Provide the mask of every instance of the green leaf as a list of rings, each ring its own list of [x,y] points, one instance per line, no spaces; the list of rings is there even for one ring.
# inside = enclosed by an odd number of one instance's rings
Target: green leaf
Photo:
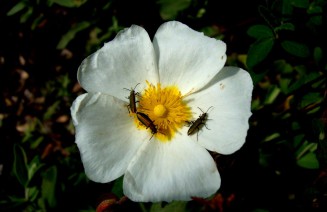
[[[277,60],[273,63],[273,67],[275,71],[276,70],[279,73],[285,74],[289,74],[293,72],[293,66],[285,61],[286,60],[280,59],[282,60]]]
[[[295,30],[295,26],[291,23],[284,23],[274,29],[276,32],[282,30],[286,30],[293,31]]]
[[[270,87],[266,96],[264,103],[267,104],[272,104],[276,99],[280,93],[281,90],[275,85],[274,85]]]
[[[27,6],[25,1],[21,1],[18,3],[12,8],[7,12],[7,16],[11,16],[14,15],[22,10]]]
[[[308,9],[307,12],[310,16],[310,22],[314,23],[312,24],[318,25],[318,26],[322,24],[322,15],[320,14],[323,14],[323,8],[320,6],[316,5],[312,3]]]
[[[52,105],[48,107],[47,111],[44,113],[43,118],[45,120],[47,120],[51,118],[55,113],[58,109],[58,107],[60,103],[60,102],[58,99],[57,101],[52,104]]]
[[[260,109],[262,105],[261,104],[260,100],[258,99],[254,99],[253,101],[252,99],[251,106],[251,111],[255,111]]]
[[[327,141],[326,128],[325,128],[323,120],[319,120],[321,126],[319,130],[319,136],[317,151],[317,158],[320,163],[323,167],[326,167],[327,163]]]
[[[71,40],[74,39],[76,34],[81,31],[87,28],[91,25],[90,22],[85,21],[77,24],[70,30],[64,35],[63,35],[56,48],[58,49],[62,49],[66,48],[66,47]]]
[[[310,4],[309,0],[291,0],[291,2],[294,7],[303,8],[308,8]]]
[[[12,197],[8,196],[8,198],[6,198],[0,199],[0,207],[2,210],[3,211],[18,211],[17,208],[21,208],[25,206],[23,205],[26,205],[27,201],[25,198],[19,198],[21,199],[12,200]]]
[[[119,198],[123,196],[123,177],[121,177],[116,180],[115,181],[112,189],[112,193],[114,193],[118,198],[119,196]]]
[[[190,6],[191,2],[191,0],[158,0],[157,3],[158,4],[160,5],[160,14],[163,20],[170,20],[175,19],[179,12],[186,9]]]
[[[252,26],[248,29],[247,34],[252,37],[257,39],[266,38],[274,37],[274,33],[273,33],[272,29],[265,25],[256,25]]]
[[[321,14],[323,12],[323,8],[321,6],[313,4],[311,4],[307,11],[308,14]]]
[[[28,21],[27,20],[33,15],[34,8],[32,7],[28,7],[28,10],[22,15],[21,15],[20,19],[20,23],[24,23]]]
[[[41,136],[36,139],[31,141],[30,146],[31,149],[35,149],[41,144],[44,139],[44,138],[45,137]]]
[[[56,166],[52,166],[43,173],[43,177],[41,191],[43,200],[47,203],[50,208],[54,208],[56,205],[56,197],[55,192],[56,194],[57,175],[57,168]]]
[[[302,96],[301,104],[301,108],[305,108],[304,107],[309,105],[312,104],[316,104],[322,101],[323,100],[323,96],[319,93],[321,92],[309,92],[311,93],[306,93],[306,94]]]
[[[43,20],[44,22],[44,16],[46,15],[42,14],[38,14],[40,15],[32,21],[34,22],[31,24],[31,30],[35,30],[42,22]]]
[[[254,209],[253,211],[250,212],[269,212],[269,210],[257,208],[258,209]]]
[[[278,78],[279,86],[282,92],[286,94],[289,92],[289,85],[291,84],[292,80],[292,78],[286,76],[290,76],[290,75],[293,71],[293,66],[288,63],[284,60],[278,60],[273,63],[273,70],[275,70],[281,77]]]
[[[321,47],[316,47],[315,49],[314,47],[314,51],[313,55],[316,63],[318,64],[322,61],[323,55]]]
[[[290,15],[293,13],[293,7],[291,3],[292,0],[283,0],[282,3],[282,14],[285,15],[289,16]]]
[[[15,145],[14,146],[14,156],[13,171],[14,175],[15,175],[19,182],[22,186],[26,187],[26,186],[28,182],[28,173],[27,164],[27,160],[25,152],[23,148],[17,144]]]
[[[293,41],[287,40],[286,40],[282,42],[281,45],[285,51],[295,56],[304,58],[309,56],[310,54],[309,48],[304,44]]]
[[[24,203],[26,203],[27,199],[26,201],[26,198],[19,197],[15,196],[8,196],[8,198],[13,205],[11,206],[15,207],[16,205],[16,207]]]
[[[203,32],[206,36],[210,37],[214,37],[214,38],[222,40],[223,39],[223,35],[220,28],[215,26],[208,26],[203,28],[202,27],[201,32]]]
[[[314,152],[310,152],[304,155],[304,156],[297,160],[297,164],[301,167],[309,169],[318,169],[319,167],[319,163],[317,159],[316,154]]]
[[[293,142],[293,146],[296,147],[301,145],[301,142],[302,144],[305,138],[305,135],[304,134],[300,134],[295,136],[294,135]],[[299,124],[296,122],[291,123],[294,125],[295,125]],[[297,128],[296,126],[295,128]]]
[[[266,75],[268,71],[266,70],[261,72],[255,73],[254,71],[250,70],[249,71],[249,72],[253,81],[254,85],[258,84],[259,82],[263,80]]]
[[[185,211],[187,202],[177,201],[175,201],[168,204],[163,207],[161,203],[155,203],[151,206],[150,211],[151,212],[172,212],[170,211],[179,212],[183,212]]]
[[[33,202],[38,196],[38,195],[40,192],[37,186],[35,186],[31,188],[27,188],[26,190],[27,196],[29,201]]]
[[[309,83],[314,80],[319,79],[317,78],[321,77],[320,73],[316,72],[312,72],[306,73],[308,72],[304,66],[295,66],[294,69],[298,72],[298,76],[294,81],[289,87],[288,89],[288,93],[294,92],[295,91],[299,89],[304,85],[307,83]]]
[[[281,90],[284,94],[288,94],[289,90],[290,89],[288,89],[291,82],[291,79],[287,78],[281,78],[279,81],[279,86]]]
[[[297,151],[296,154],[297,164],[302,167],[305,168],[311,169],[315,169],[319,168],[319,163],[317,157],[315,153],[317,149],[317,143],[311,143],[307,141],[305,141]]]
[[[52,2],[64,7],[72,8],[73,7],[79,7],[87,1],[88,0],[51,0]]]
[[[265,140],[264,138],[263,142],[267,142],[271,141],[280,137],[280,133],[276,133],[278,132],[271,134],[265,137]]]
[[[274,44],[274,39],[272,38],[268,38],[264,39],[260,39],[258,40],[250,46],[248,53],[247,60],[247,66],[250,68],[252,68],[264,60],[268,55],[272,49],[272,48]]]
[[[28,177],[29,181],[31,181],[36,173],[45,165],[43,163],[42,165],[39,157],[38,155],[36,156],[35,156],[29,164],[28,167]]]
[[[204,8],[200,8],[198,11],[197,15],[195,16],[198,18],[202,18],[206,12],[206,9]]]

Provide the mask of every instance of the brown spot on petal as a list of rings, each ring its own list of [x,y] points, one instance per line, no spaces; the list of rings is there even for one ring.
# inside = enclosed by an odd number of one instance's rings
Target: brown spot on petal
[[[225,87],[226,86],[222,83],[219,84],[221,90],[223,90]]]

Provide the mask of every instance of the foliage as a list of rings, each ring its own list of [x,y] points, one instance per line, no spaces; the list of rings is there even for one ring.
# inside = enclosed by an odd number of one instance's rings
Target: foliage
[[[116,211],[256,211],[324,211],[327,207],[327,183],[326,94],[326,50],[324,46],[327,2],[323,0],[237,1],[232,0],[221,4],[213,0],[163,0],[153,1],[111,0],[107,1],[99,0],[21,0],[0,2],[0,22],[3,29],[0,38],[0,85],[1,91],[0,118],[0,211],[94,211],[99,206]],[[83,92],[76,79],[77,68],[83,59],[114,37],[118,31],[133,24],[142,25],[153,36],[157,27],[163,22],[174,18],[209,36],[225,40],[228,48],[228,65],[236,65],[248,70],[254,80],[251,125],[245,146],[233,155],[225,156],[212,153],[222,177],[222,188],[210,199],[195,198],[188,202],[156,203],[135,203],[125,199],[122,190],[122,177],[108,184],[99,184],[89,181],[85,175],[74,139],[74,132],[69,109],[74,99]],[[242,12],[235,14],[235,7],[244,8]]]

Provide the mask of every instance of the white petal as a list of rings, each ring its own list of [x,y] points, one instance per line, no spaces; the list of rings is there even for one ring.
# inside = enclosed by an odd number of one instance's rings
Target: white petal
[[[184,133],[176,137],[173,141],[165,143],[158,141],[151,141],[142,147],[129,165],[125,174],[123,184],[124,190],[124,194],[132,200],[142,202],[154,202],[165,201],[169,202],[173,200],[189,200],[193,197],[201,197],[205,198],[216,192],[220,186],[220,176],[216,167],[215,163],[209,153],[202,147],[188,137]]]
[[[76,99],[71,109],[73,119],[76,130],[76,142],[79,149],[86,174],[90,179],[96,182],[109,182],[123,175],[129,163],[141,145],[143,140],[148,140],[148,134],[145,130],[139,131],[135,126],[133,118],[128,115],[128,111],[125,105],[126,103],[118,99],[111,96],[98,93],[94,94],[87,93],[81,96]]]
[[[155,59],[153,45],[146,31],[141,27],[134,25],[118,33],[114,40],[105,44],[102,48],[84,60],[80,66],[78,72],[78,79],[82,87],[89,92],[100,92],[112,95],[123,100],[128,93],[122,88],[127,88],[129,89],[139,83],[142,84],[137,88],[141,89],[146,86],[145,80],[155,84],[158,82],[158,76],[157,65]]]
[[[73,122],[73,123],[76,127],[78,124],[78,120],[77,113],[79,113],[79,108],[81,107],[81,103],[83,100],[88,94],[86,93],[84,94],[83,94],[77,97],[73,103],[71,109],[71,114]]]
[[[168,22],[160,26],[154,37],[154,47],[158,58],[160,82],[164,85],[178,85],[181,90],[182,94],[184,94],[197,91],[199,89],[209,82],[218,72],[224,65],[226,60],[226,46],[224,42],[206,36],[199,32],[193,30],[180,22],[172,21],[173,22]]]
[[[209,84],[206,88],[196,93],[189,96],[186,100],[190,100],[193,112],[197,112],[197,115],[193,115],[194,119],[198,118],[202,113],[197,107],[201,108],[204,112],[212,106],[208,113],[208,119],[205,126],[202,126],[197,136],[195,133],[192,137],[196,140],[198,135],[198,143],[209,150],[224,154],[230,154],[238,150],[244,144],[249,126],[248,120],[251,115],[251,101],[253,86],[252,80],[249,74],[245,71],[236,67],[225,67],[219,73]]]

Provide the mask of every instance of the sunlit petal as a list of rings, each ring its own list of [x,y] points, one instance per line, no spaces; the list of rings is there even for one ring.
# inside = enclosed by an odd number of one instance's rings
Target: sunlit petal
[[[146,86],[145,81],[146,80],[153,83],[158,83],[158,77],[157,66],[155,59],[153,46],[147,32],[141,27],[133,25],[133,26],[122,31],[117,35],[113,41],[106,43],[103,47],[93,54],[85,59],[80,66],[78,72],[78,80],[84,89],[89,92],[100,92],[112,95],[118,98],[123,99],[128,93],[122,88],[127,88],[129,89],[139,83],[142,84],[137,88],[141,89]]]
[[[225,67],[210,83],[206,88],[196,93],[191,95],[187,98],[192,106],[194,114],[194,119],[197,119],[201,114],[209,109],[208,114],[208,119],[205,124],[200,126],[200,130],[197,135],[191,136],[196,140],[198,136],[198,143],[208,149],[223,154],[230,154],[236,151],[244,144],[249,126],[248,120],[251,115],[250,109],[253,84],[251,77],[246,71],[236,67]]]
[[[140,149],[128,167],[124,179],[124,192],[132,201],[150,202],[181,200],[190,200],[192,196],[201,197],[207,197],[216,192],[220,185],[220,177],[215,164],[209,153],[202,147],[192,140],[184,132],[177,136],[176,141],[172,142],[163,143],[156,141],[149,142]]]
[[[154,37],[154,45],[157,58],[158,58],[160,81],[163,85],[177,85],[181,88],[182,94],[196,91],[201,88],[213,78],[224,65],[226,60],[226,46],[224,42],[206,36],[199,32],[193,30],[187,26],[177,21],[171,21],[173,22],[168,22],[160,26]]]
[[[148,139],[146,131],[139,131],[133,123],[133,119],[128,115],[128,111],[125,105],[126,103],[114,97],[98,93],[94,94],[89,93],[78,97],[71,108],[76,130],[76,142],[79,149],[86,174],[92,180],[96,182],[109,182],[123,175],[129,163],[136,153],[143,141]]]

